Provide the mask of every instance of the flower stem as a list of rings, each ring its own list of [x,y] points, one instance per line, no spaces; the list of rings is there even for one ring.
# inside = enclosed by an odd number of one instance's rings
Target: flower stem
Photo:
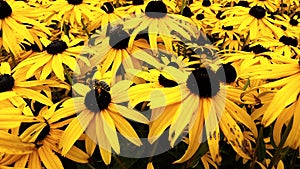
[[[12,65],[12,67],[15,67],[16,65],[16,61],[15,57],[11,52]]]
[[[250,169],[254,169],[258,154],[259,145],[260,145],[259,143],[263,141],[263,128],[265,127],[261,126],[260,125],[258,136],[256,145],[254,155],[252,161],[252,163],[250,165]]]
[[[66,65],[63,64],[64,69],[68,80],[70,83],[70,85],[73,85],[72,77],[71,76],[66,66]]]
[[[83,19],[81,19],[81,24],[82,22],[83,29],[87,35],[88,37],[89,39],[90,37],[90,35],[85,24],[84,23]]]
[[[283,148],[283,147],[290,132],[292,128],[293,120],[293,118],[291,118],[291,120],[289,122],[287,127],[284,132],[280,142],[277,148],[276,149],[275,153],[268,167],[266,168],[268,169],[272,169],[273,166],[277,165],[281,158],[282,158],[282,153],[281,155]]]
[[[186,0],[182,0],[182,4],[180,12],[181,16],[183,13],[183,11],[186,5]]]

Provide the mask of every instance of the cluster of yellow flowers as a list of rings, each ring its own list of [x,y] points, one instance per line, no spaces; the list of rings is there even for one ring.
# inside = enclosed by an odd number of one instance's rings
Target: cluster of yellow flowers
[[[54,169],[79,167],[96,168],[222,168],[261,168],[266,169],[299,168],[300,126],[300,30],[300,3],[296,0],[165,0],[28,0],[24,1],[8,0],[0,0],[0,169],[15,168]],[[133,162],[128,159],[138,159]]]

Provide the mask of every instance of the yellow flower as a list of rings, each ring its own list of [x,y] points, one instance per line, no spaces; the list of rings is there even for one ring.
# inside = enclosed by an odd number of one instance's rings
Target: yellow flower
[[[244,149],[243,144],[244,140],[242,132],[236,121],[240,122],[246,126],[257,136],[257,130],[255,125],[246,111],[235,104],[229,96],[240,95],[241,91],[228,87],[219,81],[223,79],[208,68],[203,67],[196,69],[191,72],[180,71],[174,68],[167,67],[166,71],[176,79],[179,85],[175,87],[165,88],[146,89],[145,87],[133,86],[130,90],[130,96],[137,96],[145,101],[150,101],[150,107],[152,110],[152,115],[150,121],[150,129],[148,137],[150,143],[156,141],[161,134],[170,126],[169,133],[169,139],[172,147],[175,143],[185,131],[187,128],[189,135],[189,145],[183,157],[174,163],[180,163],[189,160],[199,147],[201,142],[208,140],[209,149],[213,160],[220,163],[221,158],[219,154],[220,127],[228,141],[237,153],[244,158],[250,159],[248,152]],[[205,131],[206,135],[203,135]]]
[[[94,13],[97,9],[95,6],[96,1],[88,0],[58,0],[50,2],[50,7],[49,5],[48,10],[55,14],[57,19],[60,19],[57,21],[61,22],[62,20],[61,28],[64,23],[69,24],[72,28],[79,27],[81,28],[83,26],[83,22],[85,24],[92,20]]]
[[[60,80],[64,81],[65,79],[64,73],[65,73],[64,65],[67,65],[73,72],[78,74],[80,73],[80,69],[77,62],[80,58],[85,64],[89,65],[89,61],[84,57],[80,55],[81,49],[82,51],[82,46],[75,46],[83,40],[79,39],[69,40],[68,36],[63,36],[61,40],[50,41],[46,39],[42,39],[43,43],[46,47],[46,51],[35,53],[17,65],[15,70],[18,75],[22,71],[26,70],[25,76],[27,80],[28,79],[35,75],[38,79],[43,80],[47,79],[49,75],[53,72]]]
[[[150,47],[153,51],[155,56],[157,54],[158,46],[157,42],[159,36],[161,38],[165,45],[166,50],[172,52],[172,44],[173,38],[178,38],[181,36],[189,40],[191,39],[191,36],[195,36],[196,28],[190,21],[189,19],[184,17],[184,16],[172,14],[167,14],[167,9],[166,4],[161,1],[151,1],[146,5],[145,13],[132,19],[126,20],[123,27],[127,30],[134,29],[130,37],[129,44],[128,46],[132,48],[134,41],[138,34],[142,34],[144,33],[148,34],[149,38]],[[173,31],[177,32],[180,35],[175,36],[170,33]]]
[[[24,71],[19,74],[11,73],[10,65],[6,62],[2,62],[0,66],[0,77],[1,81],[0,90],[0,102],[7,99],[14,105],[18,108],[22,108],[25,115],[32,115],[30,109],[26,105],[28,104],[24,100],[24,98],[31,99],[39,102],[46,105],[52,105],[51,96],[51,91],[50,87],[59,87],[69,89],[69,86],[63,83],[60,83],[55,80],[46,80],[42,81],[36,80],[27,81],[24,77]],[[46,93],[47,97],[40,93],[42,91]]]
[[[69,124],[72,119],[70,117],[74,113],[71,111],[65,111],[59,108],[60,102],[53,105],[49,108],[44,106],[39,112],[37,118],[41,119],[42,121],[38,123],[33,123],[30,125],[25,125],[20,127],[20,132],[20,137],[23,142],[35,144],[35,149],[31,153],[23,155],[15,155],[19,156],[19,160],[13,165],[16,167],[26,167],[31,168],[42,169],[42,164],[49,169],[62,169],[64,168],[59,158],[55,153],[61,153],[61,151],[58,147],[63,131],[61,128]],[[76,162],[81,163],[87,163],[89,156],[77,147],[73,146],[69,152],[66,157]]]
[[[5,1],[0,1],[0,8],[1,12],[0,17],[0,30],[2,30],[2,38],[1,40],[4,48],[7,52],[11,52],[14,56],[19,56],[22,49],[20,45],[22,41],[26,40],[33,44],[36,40],[37,42],[40,40],[35,39],[33,34],[29,31],[24,23],[29,24],[34,26],[46,34],[50,35],[52,33],[43,25],[34,19],[42,15],[39,11],[38,13],[34,8],[29,7],[26,3],[22,1],[7,0]]]
[[[131,125],[125,118],[126,118],[143,123],[148,123],[148,119],[143,115],[136,111],[119,104],[128,101],[127,91],[131,84],[129,81],[125,80],[117,83],[110,88],[107,84],[103,84],[103,82],[97,83],[95,88],[91,89],[87,86],[78,83],[72,86],[75,92],[83,97],[76,97],[68,100],[63,103],[64,108],[60,110],[65,111],[70,109],[74,109],[73,113],[78,112],[78,116],[69,124],[63,135],[59,146],[62,148],[62,155],[66,155],[72,146],[83,133],[85,131],[87,135],[85,142],[88,154],[92,155],[97,144],[99,145],[99,149],[103,160],[106,165],[110,164],[111,160],[111,151],[114,150],[118,155],[120,152],[119,140],[117,135],[117,131],[136,146],[140,146],[142,144],[138,136]]]

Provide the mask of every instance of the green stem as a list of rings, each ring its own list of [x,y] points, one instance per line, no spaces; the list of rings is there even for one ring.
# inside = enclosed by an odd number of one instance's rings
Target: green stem
[[[281,0],[281,14],[283,14],[283,0]]]
[[[70,85],[73,85],[72,77],[71,76],[66,66],[66,65],[63,64],[64,70],[67,76],[68,82],[69,80]]]
[[[242,49],[247,45],[247,41],[248,41],[250,35],[250,31],[248,31],[248,33],[242,47]]]
[[[282,154],[282,150],[287,138],[288,138],[288,136],[292,128],[293,120],[293,118],[292,118],[289,123],[287,127],[284,132],[280,142],[270,163],[267,169],[272,169],[273,166],[277,165],[280,160],[282,157],[281,152]]]
[[[16,60],[14,55],[12,54],[14,53],[11,53],[12,65],[13,69],[16,65]]]
[[[183,13],[183,11],[186,5],[186,0],[182,0],[182,4],[180,12],[181,16]]]
[[[250,83],[250,79],[247,79],[245,86],[243,87],[243,91],[244,91],[249,87]]]
[[[90,164],[90,163],[87,163],[87,166],[92,169],[97,169]]]
[[[252,161],[252,163],[250,165],[250,169],[254,169],[258,154],[260,142],[264,141],[263,140],[263,128],[265,127],[261,126],[260,125],[258,136],[256,145],[254,155]]]
[[[83,29],[87,35],[88,37],[89,39],[90,37],[90,35],[85,24],[84,23],[83,19],[81,19],[81,24],[82,22]]]

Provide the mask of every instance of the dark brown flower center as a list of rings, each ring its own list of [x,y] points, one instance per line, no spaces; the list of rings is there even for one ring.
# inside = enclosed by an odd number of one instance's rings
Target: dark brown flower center
[[[199,68],[197,69],[192,71],[187,80],[187,86],[191,92],[198,95],[203,98],[210,98],[214,96],[219,92],[220,88],[220,83],[216,75],[212,70],[204,68]]]
[[[69,4],[74,5],[78,5],[82,3],[84,1],[82,0],[67,0]]]
[[[109,32],[109,43],[112,48],[117,49],[126,49],[128,47],[129,39],[130,37],[128,33],[123,30],[123,26],[121,25],[117,25],[116,27],[112,28]]]
[[[3,19],[7,17],[11,16],[12,10],[10,6],[6,1],[0,0],[0,19]]]
[[[105,2],[101,8],[103,10],[108,14],[109,14],[114,12],[114,8],[112,4],[109,2]]]
[[[201,20],[204,19],[204,15],[202,14],[197,14],[196,17],[197,20]]]
[[[194,15],[191,11],[189,7],[186,6],[183,10],[183,11],[182,15],[189,18],[193,16]]]
[[[46,50],[48,54],[56,55],[56,54],[64,52],[68,47],[66,43],[66,42],[59,40],[58,40],[51,42],[46,48]]]
[[[297,26],[299,23],[297,20],[293,19],[292,19],[288,22],[293,26]]]
[[[150,1],[147,5],[145,11],[146,16],[150,17],[151,18],[162,18],[166,16],[167,12],[167,8],[165,4],[161,1]]]
[[[174,87],[178,85],[178,83],[172,80],[170,80],[165,77],[161,74],[160,75],[158,79],[159,83],[159,84],[165,87]]]
[[[222,64],[222,66],[217,70],[216,74],[218,78],[221,82],[229,83],[234,82],[237,76],[236,70],[235,69],[232,65],[227,63],[228,64]]]
[[[225,30],[233,30],[233,26],[222,26],[222,29]]]
[[[203,0],[202,5],[203,6],[207,7],[211,6],[211,4],[210,0]]]
[[[0,92],[10,91],[13,87],[14,85],[14,79],[11,75],[7,74],[2,74],[4,75],[0,75]]]
[[[111,102],[111,97],[110,93],[102,89],[98,88],[99,89],[95,89],[91,90],[86,94],[84,103],[86,107],[86,108],[95,113],[96,113],[102,110],[106,109]]]
[[[285,44],[286,45],[297,47],[298,45],[298,40],[290,37],[288,37],[284,35],[278,40],[281,42]]]
[[[143,5],[144,4],[144,0],[133,0],[133,5]]]
[[[266,14],[266,11],[263,7],[259,6],[254,6],[250,9],[249,13],[250,15],[258,19],[259,19],[263,18]]]
[[[225,19],[227,17],[225,15],[221,16],[224,12],[222,11],[218,11],[217,16],[216,14],[216,18],[220,19],[221,20]]]

